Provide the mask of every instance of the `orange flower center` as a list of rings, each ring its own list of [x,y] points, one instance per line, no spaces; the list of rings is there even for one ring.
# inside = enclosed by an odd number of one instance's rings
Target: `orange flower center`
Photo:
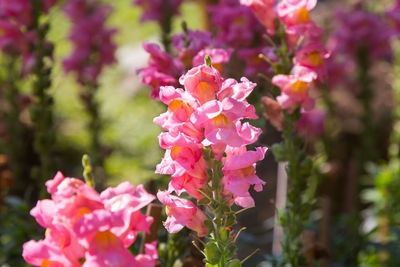
[[[225,115],[221,114],[212,119],[213,125],[217,128],[229,128],[232,124],[232,123]]]
[[[97,249],[101,252],[103,252],[109,250],[110,246],[114,245],[114,244],[118,243],[118,239],[112,232],[108,231],[103,231],[105,232],[98,232],[95,236],[93,240],[93,241],[96,245]]]
[[[311,65],[315,66],[319,66],[319,65],[323,64],[323,60],[319,52],[313,52],[309,54],[308,57],[311,64]]]
[[[297,14],[298,21],[302,23],[308,23],[310,20],[310,15],[308,10],[304,7],[300,9]]]
[[[248,166],[250,167],[243,168],[242,167],[241,172],[243,176],[243,177],[247,177],[252,175],[255,174],[255,168],[252,166]]]
[[[204,81],[200,81],[196,88],[196,95],[198,99],[199,99],[201,103],[204,103],[211,100],[215,98],[215,90],[213,86],[208,83]]]
[[[193,108],[187,103],[183,101],[178,99],[175,99],[171,101],[168,106],[168,110],[173,113],[176,113],[185,114],[184,118],[180,118],[183,120],[185,120],[190,117],[190,116],[193,112]]]
[[[307,83],[302,81],[298,81],[294,82],[291,86],[292,91],[296,93],[301,93],[305,92],[308,88]]]
[[[236,25],[240,26],[245,24],[245,18],[243,16],[239,16],[235,18],[233,22],[234,25]]]
[[[45,259],[41,262],[43,263],[39,266],[42,267],[50,267],[51,265],[51,261],[50,261],[46,259]]]

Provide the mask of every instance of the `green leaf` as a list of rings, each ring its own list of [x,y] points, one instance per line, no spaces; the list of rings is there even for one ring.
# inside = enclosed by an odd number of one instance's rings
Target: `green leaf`
[[[198,205],[207,205],[211,202],[210,199],[209,199],[205,197],[203,198],[198,201]]]

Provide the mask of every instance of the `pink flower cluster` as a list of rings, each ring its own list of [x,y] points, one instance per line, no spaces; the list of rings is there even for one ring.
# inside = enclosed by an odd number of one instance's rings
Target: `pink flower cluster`
[[[389,21],[381,15],[366,10],[360,2],[347,11],[340,9],[336,11],[336,20],[335,27],[327,43],[328,47],[332,52],[332,56],[327,62],[327,68],[330,86],[341,86],[351,92],[356,93],[360,90],[358,84],[355,80],[359,57],[364,58],[368,64],[372,66],[377,60],[391,60],[393,55],[393,51],[391,47],[391,40],[399,29],[396,23],[396,15],[400,10],[397,4],[393,9],[388,11],[387,14]],[[395,28],[390,27],[392,24]]]
[[[218,30],[216,38],[217,42],[221,45],[225,45],[236,48],[246,47],[250,47],[256,38],[259,38],[262,34],[264,30],[263,26],[257,19],[249,7],[247,7],[240,4],[238,0],[222,0],[216,5],[209,7],[209,11],[212,17],[211,18],[213,25],[217,26]]]
[[[0,49],[5,53],[15,55],[22,55],[24,64],[23,68],[25,73],[30,70],[35,63],[32,47],[37,40],[35,29],[30,29],[33,21],[33,2],[29,0],[15,0],[11,1],[7,0],[0,0]],[[57,0],[43,0],[41,8],[42,12],[47,13],[52,6],[56,4]],[[47,46],[51,49],[51,44],[47,42]]]
[[[290,114],[300,106],[302,115],[306,117],[298,124],[300,128],[315,129],[317,126],[316,133],[320,133],[323,128],[323,120],[321,124],[321,116],[311,116],[312,113],[320,114],[320,111],[314,111],[315,101],[310,95],[310,90],[314,83],[318,81],[323,81],[326,77],[325,59],[329,58],[330,54],[322,44],[322,31],[311,19],[309,11],[315,7],[317,0],[285,0],[278,2],[266,0],[241,0],[242,4],[251,7],[257,17],[263,24],[266,28],[269,34],[274,34],[276,26],[274,21],[278,21],[285,30],[286,38],[286,43],[290,52],[294,55],[292,61],[292,71],[288,74],[277,74],[272,79],[272,83],[280,88],[281,92],[276,101],[264,99],[263,103],[266,108],[266,115],[277,129],[281,130],[284,116],[280,114],[285,110]],[[273,62],[279,61],[273,53],[265,55]],[[304,125],[309,122],[311,125]]]
[[[109,188],[99,194],[92,188],[77,178],[65,178],[59,171],[53,179],[46,182],[47,190],[51,195],[51,199],[40,200],[31,211],[31,215],[35,217],[38,223],[46,229],[45,240],[29,241],[23,245],[23,257],[30,264],[37,266],[68,267],[91,267],[95,266],[112,267],[132,266],[147,267],[155,266],[157,255],[156,242],[146,244],[145,254],[134,256],[128,251],[128,247],[134,242],[139,231],[148,232],[153,221],[152,217],[141,214],[140,210],[156,198],[152,195],[147,193],[141,184],[136,188],[127,181],[113,188]]]
[[[392,58],[392,51],[390,41],[393,36],[394,32],[387,21],[383,17],[378,14],[364,10],[362,5],[360,2],[349,11],[339,10],[336,12],[337,24],[336,29],[332,34],[328,44],[330,49],[336,53],[352,57],[357,56],[361,49],[368,51],[370,59],[383,58]],[[391,12],[389,12],[389,16],[395,20],[396,8]]]
[[[244,69],[236,68],[236,70],[241,72],[243,71],[246,76],[256,77],[257,73],[271,73],[271,66],[263,60],[258,57],[260,53],[265,54],[274,58],[273,48],[267,46],[266,40],[262,37],[265,33],[265,26],[257,18],[257,11],[255,14],[250,7],[240,4],[239,0],[222,0],[216,5],[211,5],[208,9],[211,15],[211,21],[216,27],[216,33],[215,40],[218,45],[222,47],[230,47],[235,49],[236,55],[238,58],[244,61],[245,65]]]
[[[167,9],[171,16],[178,15],[180,6],[185,0],[166,0],[168,1],[162,0],[134,0],[133,4],[140,7],[143,9],[143,13],[141,19],[142,22],[149,21],[155,21],[161,24],[164,23],[165,18],[166,14],[165,13]]]
[[[191,69],[184,75],[179,80],[184,89],[167,86],[160,88],[159,99],[168,106],[168,111],[155,118],[154,122],[167,131],[159,135],[159,142],[161,147],[166,150],[163,160],[157,167],[156,172],[172,176],[168,191],[158,193],[159,200],[167,206],[168,219],[164,224],[170,232],[177,232],[184,226],[197,231],[199,235],[206,235],[206,229],[204,225],[205,215],[190,201],[171,195],[174,191],[179,195],[184,192],[197,199],[204,198],[199,192],[208,181],[207,169],[209,165],[203,155],[203,148],[211,147],[216,160],[221,160],[224,166],[222,170],[224,175],[222,179],[225,197],[228,203],[246,207],[254,206],[254,201],[249,193],[250,186],[255,184],[255,191],[261,191],[265,182],[256,176],[255,166],[256,162],[262,160],[266,151],[265,147],[259,147],[254,151],[247,151],[246,146],[255,142],[261,134],[261,130],[252,126],[247,122],[242,123],[242,119],[257,119],[254,106],[245,101],[256,85],[245,78],[238,82],[233,79],[223,79],[216,68],[205,65],[200,65]]]
[[[114,54],[116,47],[112,41],[112,37],[116,31],[115,29],[107,29],[105,23],[107,17],[111,11],[111,7],[102,3],[97,0],[90,1],[84,0],[70,0],[64,8],[64,12],[68,16],[72,23],[72,28],[68,38],[73,43],[74,49],[68,57],[63,62],[65,72],[75,72],[79,83],[84,84],[89,82],[95,83],[104,66],[113,63],[115,59]]]
[[[198,66],[204,63],[204,55],[209,55],[215,68],[222,72],[223,70],[223,64],[228,62],[232,53],[232,49],[214,48],[212,44],[212,37],[211,33],[202,31],[193,31],[189,29],[187,32],[172,36],[172,43],[174,47],[179,52],[175,57],[165,52],[156,44],[143,43],[143,47],[150,55],[147,66],[136,71],[141,75],[141,82],[152,87],[151,97],[154,98],[159,99],[160,86],[178,86],[178,79],[186,71],[194,66]]]

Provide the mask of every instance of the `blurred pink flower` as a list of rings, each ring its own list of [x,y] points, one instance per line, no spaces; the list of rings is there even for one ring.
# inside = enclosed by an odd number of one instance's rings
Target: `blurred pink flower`
[[[183,0],[171,0],[167,1],[161,0],[133,0],[133,4],[142,8],[143,9],[143,13],[141,17],[141,22],[150,21],[155,21],[161,24],[165,23],[164,19],[166,15],[167,16],[173,16],[179,14],[179,9],[180,5],[185,1]]]
[[[308,111],[302,111],[301,116],[297,123],[296,122],[296,127],[298,131],[304,138],[311,139],[318,138],[324,133],[325,127],[326,112],[325,111],[313,109],[314,110]]]
[[[282,94],[276,98],[283,108],[292,111],[298,105],[303,106],[306,110],[312,109],[314,105],[314,101],[309,95],[309,89],[313,81],[317,79],[317,74],[310,69],[305,67],[299,66],[295,66],[292,70],[290,75],[275,75],[272,80],[273,84],[281,88]]]
[[[73,24],[69,36],[69,40],[73,43],[74,49],[68,57],[64,59],[63,64],[65,72],[74,72],[77,76],[77,81],[82,84],[92,83],[96,83],[98,77],[105,66],[115,62],[114,54],[116,46],[111,39],[117,30],[106,28],[105,22],[109,14],[112,10],[110,6],[103,4],[98,1],[70,0],[64,8],[64,11]]]
[[[240,0],[240,3],[251,8],[259,20],[267,29],[269,34],[273,35],[275,32],[275,20],[277,16],[276,17],[275,8],[275,0]]]
[[[248,47],[257,37],[262,35],[265,30],[262,24],[257,19],[249,7],[241,5],[238,0],[234,0],[228,1],[220,1],[219,5],[210,6],[208,10],[212,15],[212,21],[213,25],[217,26],[218,30],[216,39],[218,44],[236,48],[241,47]]]

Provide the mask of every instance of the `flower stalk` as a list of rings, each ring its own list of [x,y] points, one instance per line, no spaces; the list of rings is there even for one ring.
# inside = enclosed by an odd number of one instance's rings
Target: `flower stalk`
[[[43,12],[42,1],[38,0],[33,0],[33,17],[31,27],[34,31],[38,40],[33,44],[34,50],[35,65],[33,66],[32,73],[34,78],[33,85],[33,94],[34,96],[33,105],[31,109],[31,118],[35,125],[34,148],[39,156],[40,167],[33,169],[33,176],[38,180],[39,184],[43,184],[44,181],[49,175],[51,164],[51,154],[53,145],[55,141],[55,135],[53,123],[53,98],[49,92],[51,86],[52,58],[52,48],[46,41],[46,37],[49,30],[49,22],[40,22]],[[43,190],[40,194],[46,194]]]

